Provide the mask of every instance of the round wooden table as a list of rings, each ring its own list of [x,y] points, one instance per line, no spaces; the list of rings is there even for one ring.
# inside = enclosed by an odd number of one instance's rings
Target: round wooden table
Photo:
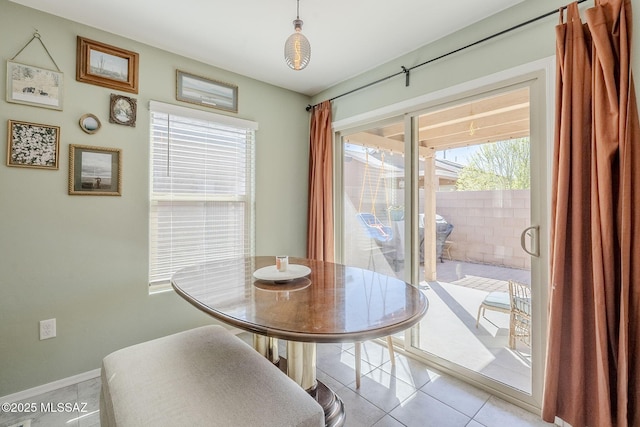
[[[173,276],[171,282],[176,292],[195,307],[221,321],[247,331],[254,333],[254,348],[277,364],[292,378],[324,406],[326,425],[339,426],[344,423],[344,404],[335,393],[316,379],[316,343],[357,342],[391,335],[413,326],[427,313],[428,301],[419,289],[396,278],[379,274],[369,270],[333,263],[301,258],[289,258],[289,265],[307,266],[312,271],[306,276],[289,281],[277,282],[256,279],[252,274],[259,268],[275,265],[275,257],[250,257],[232,260],[215,261],[182,269]],[[279,358],[277,339],[287,340],[287,359]]]

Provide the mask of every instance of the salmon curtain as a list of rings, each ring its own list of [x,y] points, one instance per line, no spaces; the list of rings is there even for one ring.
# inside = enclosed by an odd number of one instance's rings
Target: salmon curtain
[[[307,246],[307,258],[334,262],[334,230],[333,207],[333,138],[331,126],[332,118],[332,109],[330,101],[325,101],[313,108],[310,127],[309,185],[308,227]]]
[[[543,420],[550,422],[557,416],[575,427],[640,426],[640,264],[640,128],[630,64],[631,16],[631,0],[595,0],[595,6],[586,11],[587,25],[581,22],[577,3],[570,4],[556,31],[557,40],[556,117],[552,202],[551,269],[548,343],[543,402]]]

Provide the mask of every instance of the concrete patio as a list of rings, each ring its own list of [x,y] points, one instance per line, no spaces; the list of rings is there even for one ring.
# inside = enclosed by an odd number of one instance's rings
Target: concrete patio
[[[496,291],[508,292],[508,279],[530,284],[530,271],[483,264],[446,260],[437,266],[437,281],[421,282],[420,287],[430,301],[429,311],[420,324],[418,348],[527,393],[531,393],[531,348],[517,339],[515,350],[508,347],[509,324],[509,314],[487,310],[476,329],[476,322],[479,306],[489,292]]]
[[[498,381],[526,393],[531,393],[531,347],[516,339],[516,349],[510,349],[508,343],[510,314],[487,310],[476,329],[477,310],[486,296],[493,291],[508,292],[508,281],[513,280],[526,284],[531,282],[529,270],[484,263],[479,263],[447,259],[444,255],[443,262],[436,262],[436,281],[425,281],[421,271],[419,285],[429,300],[429,309],[424,319],[420,322],[417,347],[427,352]],[[383,274],[403,278],[405,265],[394,258],[395,252],[390,255],[385,253],[368,239],[362,238],[368,245],[357,245],[348,253],[349,264],[376,271]],[[404,334],[398,334],[398,338],[403,338]]]

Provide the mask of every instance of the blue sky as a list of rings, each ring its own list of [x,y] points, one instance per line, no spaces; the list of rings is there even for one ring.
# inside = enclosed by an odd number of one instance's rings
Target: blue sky
[[[479,145],[474,145],[467,147],[462,147],[458,148],[439,151],[436,152],[436,158],[440,159],[444,159],[458,163],[463,165],[467,165],[469,157],[476,151],[479,149]]]

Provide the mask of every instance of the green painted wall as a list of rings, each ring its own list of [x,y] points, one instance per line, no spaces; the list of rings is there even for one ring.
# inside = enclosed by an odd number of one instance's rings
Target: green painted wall
[[[239,113],[230,115],[258,122],[256,168],[257,254],[285,253],[300,256],[305,254],[306,236],[308,131],[308,97],[219,69],[107,33],[5,1],[0,0],[0,58],[10,59],[27,43],[36,28],[64,75],[64,111],[59,111],[5,102],[6,65],[0,66],[0,150],[2,157],[0,168],[0,397],[98,368],[103,357],[111,351],[132,344],[211,322],[210,318],[193,308],[172,292],[149,296],[147,287],[149,142],[149,99],[175,104],[175,68],[239,85]],[[139,94],[130,94],[75,81],[77,35],[140,53]],[[67,194],[68,144],[114,147],[123,149],[123,197],[71,196]],[[5,165],[7,119],[61,126],[59,171],[9,167]],[[136,128],[109,124],[108,117],[110,93],[118,93],[138,99],[138,115]],[[47,68],[54,68],[41,46],[34,41],[15,61]],[[89,135],[81,131],[77,121],[85,113],[97,114],[103,125],[98,133]],[[38,321],[57,318],[57,338],[39,341]]]
[[[558,13],[511,32],[411,71],[411,85],[405,88],[404,74],[333,101],[333,120],[340,120],[410,99],[521,65],[555,55],[555,27],[558,23]],[[402,65],[408,68],[422,63],[549,12],[569,3],[567,0],[526,0],[520,4],[464,29],[335,86],[313,97],[314,104],[401,71]],[[635,55],[640,47],[640,0],[630,0],[634,9],[633,22],[634,29],[633,38],[634,54],[632,65],[637,77],[640,72],[640,55]],[[588,1],[580,5],[581,10],[592,7],[594,2]]]

